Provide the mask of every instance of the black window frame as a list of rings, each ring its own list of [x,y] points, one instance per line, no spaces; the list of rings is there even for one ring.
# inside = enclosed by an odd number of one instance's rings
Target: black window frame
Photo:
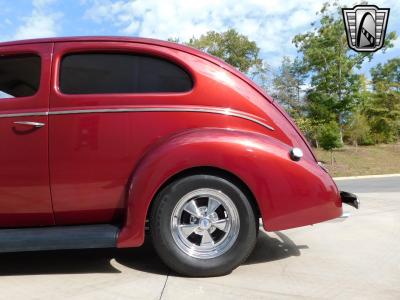
[[[42,83],[43,65],[43,60],[42,56],[38,53],[34,52],[16,52],[14,53],[5,53],[0,54],[0,59],[5,58],[15,58],[34,57],[38,59],[38,67],[39,65],[37,76],[38,74],[37,81],[37,87],[33,87],[34,93],[32,94],[20,96],[15,96],[5,92],[4,91],[0,89],[0,91],[4,94],[12,96],[10,97],[1,97],[0,95],[0,101],[17,99],[17,100],[21,99],[30,98],[34,97],[40,92]]]
[[[59,60],[58,66],[57,83],[57,88],[59,93],[66,96],[77,96],[108,95],[137,95],[178,94],[184,94],[192,92],[195,86],[195,80],[193,75],[191,71],[180,63],[172,59],[167,58],[160,55],[156,55],[143,52],[116,51],[109,51],[105,50],[99,51],[96,50],[92,51],[77,51],[67,52],[62,55]],[[101,92],[79,93],[70,93],[63,91],[61,82],[62,78],[62,70],[63,60],[69,56],[80,55],[92,55],[90,54],[110,55],[116,54],[118,55],[135,56],[153,58],[167,63],[172,65],[181,71],[186,75],[190,82],[190,88],[186,90],[182,91],[162,91],[140,92]]]

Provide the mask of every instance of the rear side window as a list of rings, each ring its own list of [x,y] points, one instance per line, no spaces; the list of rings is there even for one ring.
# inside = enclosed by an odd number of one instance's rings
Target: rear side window
[[[189,74],[180,67],[166,60],[149,56],[132,54],[110,53],[87,53],[83,54],[73,54],[65,56],[62,60],[60,71],[60,91],[66,94],[97,94],[120,93],[151,93],[174,92],[185,92],[192,89],[193,84]]]
[[[32,96],[38,91],[40,82],[41,60],[39,56],[35,55],[20,55],[16,56],[0,56],[0,98],[14,98]]]

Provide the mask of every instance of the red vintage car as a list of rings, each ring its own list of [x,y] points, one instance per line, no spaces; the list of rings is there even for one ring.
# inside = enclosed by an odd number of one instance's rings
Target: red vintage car
[[[342,216],[342,201],[358,207],[356,196],[340,192],[326,170],[319,165],[307,142],[291,119],[273,99],[237,70],[216,58],[182,45],[150,39],[110,37],[42,39],[0,43],[0,252],[112,247],[124,248],[142,246],[147,230],[157,252],[166,264],[179,273],[191,276],[210,276],[228,273],[246,259],[255,245],[260,217],[265,230],[274,231],[312,224]]]

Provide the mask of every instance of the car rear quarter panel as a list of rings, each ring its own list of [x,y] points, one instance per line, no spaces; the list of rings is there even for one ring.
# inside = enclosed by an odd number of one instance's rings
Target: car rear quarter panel
[[[239,177],[249,188],[252,192],[260,209],[265,229],[270,231],[286,229],[315,223],[340,216],[342,211],[336,187],[328,175],[315,164],[306,160],[295,162],[290,159],[288,153],[290,149],[288,145],[268,136],[246,131],[212,128],[191,130],[172,137],[150,151],[140,162],[134,172],[130,187],[127,206],[127,221],[119,237],[118,247],[139,246],[145,238],[143,228],[149,206],[156,193],[168,178],[190,168],[200,166],[212,166],[232,173]]]
[[[126,188],[133,170],[140,159],[152,145],[161,139],[188,129],[210,127],[239,129],[270,134],[287,143],[292,144],[291,137],[281,129],[280,119],[274,116],[277,112],[271,107],[270,112],[266,112],[270,104],[255,91],[241,80],[218,66],[188,53],[160,46],[118,42],[69,42],[55,43],[54,50],[49,114],[50,174],[53,205],[57,224],[74,224],[100,222],[112,222],[121,218],[125,204]],[[65,95],[59,91],[59,66],[63,55],[78,52],[97,52],[95,51],[141,53],[162,57],[181,65],[192,75],[194,82],[194,90],[184,93],[73,95]],[[250,121],[222,114],[186,112],[117,112],[113,113],[93,112],[93,110],[134,110],[140,108],[159,108],[172,109],[193,108],[200,109],[204,108],[237,110],[246,115],[251,115],[276,129],[271,131]]]
[[[50,128],[50,173],[56,224],[73,224],[103,222],[111,222],[124,218],[125,224],[117,242],[119,247],[139,246],[143,242],[145,221],[148,208],[156,192],[168,179],[182,171],[195,167],[215,167],[231,172],[242,180],[255,196],[267,230],[277,230],[310,224],[339,216],[341,212],[341,206],[336,187],[330,177],[319,167],[305,142],[281,112],[257,90],[236,75],[205,59],[189,53],[171,48],[138,43],[120,42],[81,42],[55,43],[49,116]],[[192,75],[194,86],[192,91],[185,93],[83,95],[64,95],[58,89],[58,72],[61,59],[65,53],[102,51],[142,53],[162,57],[181,65]],[[288,154],[291,147],[300,147],[304,152],[304,158],[299,162],[291,161]],[[166,108],[165,112],[109,112],[113,109],[132,110],[139,108]],[[229,111],[239,112],[271,126],[272,130],[251,121],[229,115]],[[182,108],[226,110],[226,114],[174,111]],[[109,110],[105,114],[98,110]]]

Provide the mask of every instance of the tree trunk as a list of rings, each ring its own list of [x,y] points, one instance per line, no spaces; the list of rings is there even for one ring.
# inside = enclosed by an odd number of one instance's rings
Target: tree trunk
[[[343,129],[340,123],[340,122],[339,120],[339,125],[340,139],[341,144],[345,143],[343,141]]]
[[[340,104],[342,101],[342,81],[341,83],[342,77],[342,69],[341,60],[342,48],[342,44],[340,38],[339,39],[339,45],[340,45],[339,49],[338,68],[338,78],[339,76],[338,85],[338,97]],[[343,143],[343,130],[341,122],[341,115],[339,111],[338,116],[338,122],[340,130],[340,141],[342,145]]]
[[[331,156],[331,165],[333,168],[334,161],[333,150],[330,150]]]
[[[300,85],[298,82],[297,91],[297,101],[298,103],[296,104],[300,105]]]
[[[336,119],[337,123],[339,126],[339,138],[342,145],[343,143],[343,127],[341,123],[341,113],[339,113],[341,112],[337,113]]]

